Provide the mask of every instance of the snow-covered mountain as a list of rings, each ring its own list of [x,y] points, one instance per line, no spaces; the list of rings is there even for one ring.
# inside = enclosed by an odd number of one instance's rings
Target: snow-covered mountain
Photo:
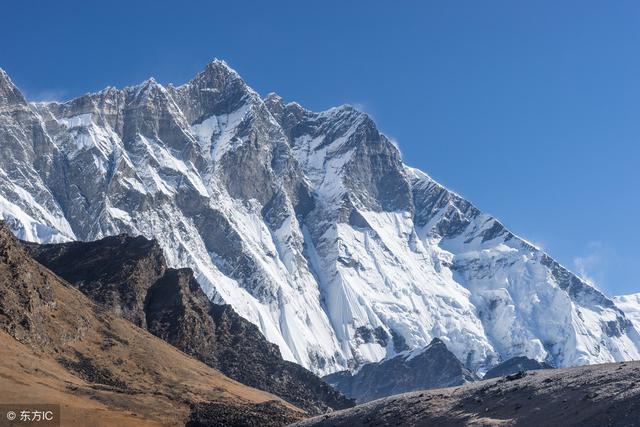
[[[316,113],[272,94],[263,99],[223,62],[216,60],[183,86],[163,86],[151,79],[137,86],[123,89],[110,88],[63,103],[28,103],[4,72],[0,71],[0,215],[22,239],[39,242],[95,239],[118,232],[158,239],[172,267],[193,267],[211,299],[229,303],[242,315],[257,325],[269,340],[279,345],[283,356],[322,374],[349,369],[427,344],[436,336],[469,368],[481,372],[509,357],[522,355],[562,366],[640,358],[640,333],[613,302],[531,244],[513,235],[499,222],[421,172],[404,165],[395,144],[379,132],[369,116],[347,105]]]

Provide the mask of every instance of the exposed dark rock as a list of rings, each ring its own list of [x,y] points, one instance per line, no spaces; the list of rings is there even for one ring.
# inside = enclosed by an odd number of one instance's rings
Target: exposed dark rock
[[[512,381],[523,378],[526,376],[526,372],[524,371],[520,371],[513,374],[507,375],[503,378],[508,381]]]
[[[127,390],[128,388],[125,382],[115,377],[110,370],[95,364],[90,357],[88,357],[79,352],[75,352],[76,360],[65,358],[61,358],[58,360],[60,364],[81,378],[90,383],[110,386],[122,391]]]
[[[211,315],[217,327],[216,337],[218,346],[217,356],[218,362],[216,367],[229,376],[244,384],[269,391],[298,406],[313,413],[322,412],[328,408],[341,409],[353,406],[353,400],[345,398],[342,393],[334,389],[310,371],[297,364],[282,359],[277,346],[267,341],[256,326],[242,318],[228,305],[212,305]]]
[[[353,398],[360,403],[391,395],[417,390],[453,386],[477,380],[476,376],[468,370],[464,366],[447,348],[441,340],[436,338],[424,349],[404,352],[390,359],[377,363],[366,364],[355,374],[345,371],[339,372],[325,376],[324,380],[349,397]]]
[[[404,351],[409,350],[409,346],[406,344],[406,340],[403,336],[392,329],[391,331],[393,342],[394,349],[396,353],[399,353]]]
[[[23,242],[26,248],[36,260],[75,286],[97,303],[143,328],[147,327],[144,308],[147,291],[167,270],[162,251],[156,243],[142,237],[132,238],[125,235],[108,237],[96,242],[73,242],[62,244],[40,245]]]
[[[261,404],[237,406],[218,403],[220,402],[205,402],[192,405],[190,417],[186,424],[186,427],[278,427],[290,424],[301,419],[300,415],[291,412],[280,403],[275,401],[268,401]]]
[[[520,372],[543,369],[550,369],[554,367],[544,362],[539,362],[533,359],[528,358],[524,356],[520,356],[511,358],[495,366],[486,373],[483,378],[486,379],[516,374]]]
[[[4,222],[0,221],[0,329],[5,331],[18,341],[36,346],[47,346],[50,340],[47,328],[49,314],[54,311],[56,303],[48,277],[32,264],[27,261],[31,260],[20,247]]]
[[[384,347],[387,345],[389,337],[385,330],[381,327],[373,328],[365,326],[361,326],[356,329],[356,337],[361,339],[365,343],[376,343]]]

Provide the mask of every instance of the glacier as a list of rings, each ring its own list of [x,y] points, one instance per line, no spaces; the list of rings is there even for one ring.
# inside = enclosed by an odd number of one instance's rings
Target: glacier
[[[151,78],[137,86],[120,89],[112,87],[65,102],[29,103],[4,71],[0,71],[0,216],[21,239],[42,243],[93,239],[123,233],[157,239],[172,267],[192,267],[210,299],[230,304],[244,317],[258,326],[268,340],[278,345],[284,357],[323,375],[388,358],[405,351],[422,348],[438,337],[469,369],[480,373],[513,356],[525,356],[557,366],[570,366],[640,358],[640,327],[636,317],[555,261],[543,250],[511,233],[504,225],[420,171],[404,164],[396,144],[381,133],[370,116],[346,104],[323,112],[310,111],[273,93],[261,98],[225,61],[214,60],[185,85],[163,85]]]

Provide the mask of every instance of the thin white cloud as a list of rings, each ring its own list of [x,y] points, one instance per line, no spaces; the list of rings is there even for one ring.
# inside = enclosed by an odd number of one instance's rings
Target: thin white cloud
[[[65,100],[67,93],[65,90],[53,89],[46,89],[41,91],[33,92],[28,92],[26,95],[27,100],[31,102],[61,102]]]
[[[543,251],[546,251],[546,247],[544,243],[538,240],[528,240],[529,242],[530,243],[537,248]]]
[[[599,285],[604,282],[604,273],[607,264],[610,251],[603,242],[595,241],[587,243],[587,255],[575,257],[573,260],[575,272],[583,280],[593,286],[599,288]]]
[[[365,103],[357,102],[348,104],[357,110],[362,112],[366,114],[375,122],[376,122],[374,115],[369,107]],[[383,131],[379,129],[389,141],[393,144],[400,154],[401,158],[404,156],[397,140],[389,135]]]
[[[367,108],[366,104],[357,102],[353,103],[351,103],[351,106],[357,110],[369,114],[367,115],[371,115]]]
[[[399,144],[395,138],[388,136],[387,137],[392,144],[393,144],[400,154],[401,158],[402,156],[402,152],[400,147]]]

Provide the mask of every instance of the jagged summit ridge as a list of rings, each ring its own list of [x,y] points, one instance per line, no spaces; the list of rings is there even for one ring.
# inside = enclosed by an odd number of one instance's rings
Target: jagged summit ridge
[[[191,267],[210,298],[229,303],[244,317],[256,324],[269,340],[278,345],[284,357],[324,374],[380,360],[406,350],[422,348],[438,336],[467,367],[481,373],[501,360],[520,355],[562,366],[638,358],[639,333],[624,315],[610,300],[554,261],[551,257],[508,231],[497,219],[485,214],[420,171],[404,165],[397,147],[378,130],[372,118],[348,105],[316,113],[272,95],[263,98],[223,61],[214,61],[187,83],[176,87],[149,81],[127,89],[110,88],[62,103],[28,104],[19,112],[0,111],[0,215],[22,239],[40,242],[95,239],[121,233],[157,238],[171,267]]]

